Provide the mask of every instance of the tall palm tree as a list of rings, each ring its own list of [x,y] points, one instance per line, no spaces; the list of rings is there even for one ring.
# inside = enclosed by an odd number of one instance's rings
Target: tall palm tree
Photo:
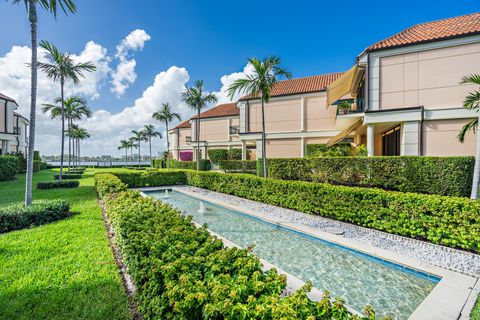
[[[156,130],[154,126],[149,124],[150,125],[145,125],[142,131],[143,131],[144,134],[149,143],[149,151],[150,159],[152,159],[152,152],[151,143],[152,137],[160,137],[158,138],[162,139],[162,134]]]
[[[463,143],[465,138],[466,133],[472,130],[476,135],[476,153],[474,171],[472,183],[471,199],[477,199],[478,197],[480,180],[480,132],[478,132],[478,129],[480,114],[479,117],[470,121],[470,122],[463,126],[458,135],[459,141]],[[463,107],[468,110],[474,110],[476,113],[480,113],[480,74],[472,74],[474,75],[467,76],[462,79],[461,84],[473,84],[479,86],[477,90],[472,92],[468,94],[463,103]]]
[[[134,147],[136,150],[137,146],[136,141],[134,137],[131,137],[128,139],[130,151],[130,160],[132,163],[132,167],[133,165],[133,151]]]
[[[90,135],[86,129],[82,128],[78,128],[78,130],[75,137],[77,142],[76,141],[77,151],[77,159],[78,159],[77,163],[80,167],[81,163],[81,142],[90,138]]]
[[[118,150],[124,149],[125,151],[125,162],[127,168],[128,164],[128,162],[127,164],[128,158],[128,150],[130,147],[130,142],[127,140],[121,140],[120,143],[119,147],[118,145]]]
[[[266,157],[265,118],[264,104],[269,102],[271,95],[271,91],[274,85],[278,82],[279,78],[285,78],[289,79],[292,77],[291,73],[281,66],[281,61],[279,57],[271,56],[262,60],[255,58],[248,59],[249,64],[251,64],[253,68],[253,73],[245,78],[235,80],[229,87],[227,91],[231,99],[238,92],[251,95],[254,97],[259,97],[261,101],[262,127],[262,147],[263,173],[264,177],[267,177]]]
[[[217,97],[212,93],[204,92],[204,82],[201,80],[196,80],[193,87],[185,87],[185,91],[182,92],[182,100],[193,110],[197,111],[196,126],[196,132],[197,148],[196,152],[197,170],[200,170],[200,115],[201,111],[207,107],[209,103],[214,103],[217,101]]]
[[[142,166],[141,165],[141,142],[143,141],[147,141],[146,135],[145,134],[143,130],[132,130],[132,132],[134,136],[132,137],[135,142],[137,143],[139,159],[138,160],[138,167]]]
[[[36,115],[37,82],[37,6],[52,13],[56,17],[58,7],[60,7],[65,14],[76,12],[76,6],[72,0],[12,0],[12,4],[24,4],[29,17],[31,36],[31,92],[30,119],[28,139],[27,167],[26,172],[25,205],[30,207],[32,200],[32,188],[33,166],[33,160],[35,143]]]
[[[166,127],[167,141],[167,167],[169,170],[170,166],[170,162],[169,143],[168,134],[169,126],[169,122],[173,121],[174,119],[178,119],[178,121],[181,121],[181,117],[179,113],[176,113],[172,112],[172,109],[169,103],[163,103],[162,105],[162,109],[159,111],[155,111],[152,116],[155,120],[161,121],[165,122]]]
[[[89,108],[85,99],[77,96],[72,96],[65,99],[64,104],[64,115],[67,122],[67,133],[75,121],[81,120],[84,116],[88,118],[92,113],[90,108]],[[61,118],[62,115],[61,98],[59,97],[55,99],[55,105],[49,104],[44,104],[42,110],[45,113],[50,112],[50,118],[55,119]],[[69,141],[69,149],[68,153],[69,157],[69,163],[68,167],[70,168],[71,164],[71,160],[72,144],[75,141],[68,135]]]
[[[49,63],[38,62],[38,68],[46,73],[47,77],[51,78],[55,82],[60,80],[60,93],[62,113],[61,120],[62,118],[62,131],[59,180],[62,180],[64,145],[65,125],[64,96],[64,86],[66,81],[70,80],[75,83],[79,82],[81,77],[84,77],[84,72],[91,72],[96,70],[96,66],[90,62],[80,63],[75,63],[68,53],[62,53],[52,44],[47,41],[42,40],[39,45],[48,52],[47,53],[46,57]]]

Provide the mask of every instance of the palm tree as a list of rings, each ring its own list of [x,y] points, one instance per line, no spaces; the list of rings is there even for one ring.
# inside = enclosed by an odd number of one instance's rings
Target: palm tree
[[[227,90],[229,97],[232,98],[238,92],[245,94],[249,94],[255,97],[259,97],[261,101],[262,127],[262,147],[263,173],[264,177],[267,177],[266,157],[265,120],[264,104],[269,102],[271,95],[271,91],[273,87],[278,81],[280,77],[290,79],[292,75],[285,68],[281,67],[281,61],[279,57],[271,56],[262,60],[255,58],[248,59],[249,63],[253,68],[253,74],[249,75],[244,78],[235,80],[229,87]]]
[[[218,100],[214,94],[204,92],[204,84],[202,80],[196,80],[194,86],[190,88],[186,86],[185,91],[182,92],[182,100],[193,110],[197,111],[196,126],[196,132],[197,148],[196,152],[197,170],[200,170],[200,112],[207,107],[209,103],[214,103]]]
[[[75,163],[80,164],[81,164],[80,147],[80,142],[90,137],[86,129],[82,128],[75,124],[73,124],[67,132],[67,135],[75,141],[74,148],[73,153],[74,155]]]
[[[83,63],[74,63],[69,54],[67,53],[60,53],[58,49],[47,41],[41,41],[39,46],[47,51],[46,57],[50,63],[46,63],[38,62],[38,68],[46,73],[47,77],[51,78],[55,82],[60,80],[61,95],[60,93],[62,113],[61,117],[62,121],[62,131],[59,180],[62,180],[64,146],[65,125],[64,96],[64,86],[66,81],[71,80],[75,83],[80,82],[80,77],[84,77],[84,72],[91,72],[96,70],[96,66],[89,62]]]
[[[76,8],[74,2],[71,0],[12,0],[13,4],[23,3],[27,11],[29,18],[31,33],[31,84],[30,119],[28,139],[27,167],[26,172],[25,205],[30,207],[32,200],[32,188],[33,166],[33,161],[35,142],[35,131],[37,87],[37,6],[50,12],[56,17],[58,7],[60,7],[65,14],[69,13],[76,13]]]
[[[133,165],[133,149],[138,147],[137,146],[136,141],[134,137],[132,137],[128,139],[130,151],[130,159],[132,163],[132,167]]]
[[[165,122],[166,127],[167,141],[167,167],[169,170],[170,166],[169,141],[168,136],[168,132],[169,128],[168,124],[175,119],[178,119],[178,121],[182,121],[179,113],[175,113],[173,112],[169,103],[164,103],[163,102],[161,111],[157,111],[153,113],[152,117],[156,120]]]
[[[144,131],[140,130],[132,130],[133,135],[135,135],[132,138],[134,142],[138,142],[137,143],[136,147],[138,147],[138,153],[139,157],[138,162],[138,167],[142,166],[141,165],[141,142],[143,141],[147,141]]]
[[[152,152],[151,143],[152,137],[160,137],[158,138],[162,139],[162,134],[156,130],[154,126],[149,124],[150,125],[145,125],[142,131],[143,131],[144,134],[149,143],[149,151],[150,159],[152,159]]]
[[[128,162],[127,164],[128,158],[128,150],[130,147],[130,142],[127,140],[121,140],[120,143],[119,147],[118,145],[118,150],[125,149],[125,162],[127,168],[128,164]]]
[[[88,118],[92,114],[91,110],[88,106],[86,100],[80,97],[76,96],[72,96],[65,99],[64,104],[64,115],[67,122],[67,133],[75,121],[81,120],[84,116]],[[61,118],[62,114],[61,99],[60,97],[55,99],[55,105],[49,104],[44,104],[42,110],[45,113],[50,112],[50,118],[55,119]],[[71,168],[71,163],[72,141],[71,137],[67,135],[69,138],[69,163],[68,167]]]
[[[472,183],[471,199],[477,199],[479,190],[480,178],[480,132],[478,132],[478,127],[480,115],[479,114],[479,118],[474,119],[462,127],[458,135],[458,138],[461,143],[463,143],[465,138],[466,133],[472,130],[476,135],[476,153],[474,171]],[[468,110],[473,110],[478,113],[480,113],[480,74],[472,74],[474,75],[467,76],[462,79],[461,84],[473,84],[479,86],[479,90],[474,91],[468,94],[463,103],[463,107]]]

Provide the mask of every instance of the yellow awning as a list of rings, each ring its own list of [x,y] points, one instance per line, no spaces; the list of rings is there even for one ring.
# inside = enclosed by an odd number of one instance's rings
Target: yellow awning
[[[327,146],[330,147],[334,145],[338,142],[345,138],[347,136],[353,131],[362,125],[363,121],[363,119],[358,119],[357,121],[338,134],[332,138],[327,142]]]
[[[363,76],[364,68],[359,66],[355,65],[327,87],[327,106],[330,105],[347,94],[351,94],[354,99],[357,93],[358,87],[360,83]]]

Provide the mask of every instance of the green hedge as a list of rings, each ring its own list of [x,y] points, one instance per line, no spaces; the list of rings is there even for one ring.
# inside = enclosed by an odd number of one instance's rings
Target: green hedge
[[[30,207],[25,207],[23,203],[18,203],[4,206],[0,206],[0,233],[26,228],[32,226],[36,226],[67,217],[70,215],[69,204],[66,200],[35,200]]]
[[[77,179],[81,179],[82,175],[83,174],[77,174],[63,173],[62,175],[62,179],[67,180]],[[59,179],[59,175],[57,174],[55,174],[54,177],[57,181]]]
[[[185,161],[171,160],[170,163],[170,168],[177,169],[182,169],[195,170],[197,169],[197,165],[196,161]],[[211,165],[210,160],[202,159],[200,161],[200,171],[207,171],[211,169]]]
[[[78,180],[63,180],[61,181],[50,181],[38,182],[37,185],[37,189],[48,189],[67,188],[76,188],[80,185]]]
[[[350,314],[340,300],[332,302],[327,294],[320,302],[312,302],[306,294],[311,288],[311,283],[292,295],[282,296],[286,286],[286,276],[278,274],[274,268],[264,273],[260,260],[247,249],[225,248],[220,240],[210,235],[206,228],[196,228],[189,217],[182,216],[181,212],[150,198],[143,198],[138,192],[126,191],[106,199],[105,209],[116,235],[115,241],[122,253],[123,260],[137,287],[135,298],[140,312],[145,319],[348,319],[359,319]],[[368,308],[369,319],[375,319],[374,313]]]
[[[208,153],[208,156],[211,161],[216,163],[221,160],[227,160],[228,156],[228,149],[209,149],[207,153]]]
[[[416,156],[401,156],[399,157],[337,157],[304,159],[300,158],[286,159],[267,159],[267,169],[269,177],[287,180],[297,180],[319,182],[352,186],[377,187],[388,190],[455,196],[469,196],[470,194],[474,163],[474,157],[438,157]],[[257,165],[261,175],[262,170],[261,160]]]
[[[130,172],[126,171],[118,172],[107,172],[119,178],[123,182],[132,188],[136,187],[155,186],[173,185],[186,184],[186,177],[184,171],[172,170],[157,170],[155,171],[149,170],[141,172]],[[97,173],[95,176],[96,180],[99,175],[105,174],[103,173]]]
[[[164,159],[151,159],[151,167],[154,168],[166,168],[166,164]]]
[[[255,174],[256,170],[256,161],[254,160],[225,160],[219,162],[219,168],[224,171],[228,173],[250,173]]]
[[[352,223],[362,226],[417,239],[425,240],[438,244],[480,252],[480,202],[464,198],[394,192],[377,189],[337,186],[319,183],[270,179],[266,179],[250,175],[234,174],[224,174],[213,172],[200,172],[188,171],[186,175],[188,184],[198,187],[229,194],[253,200]]]
[[[44,170],[48,168],[48,164],[44,162],[38,160],[34,160],[33,163],[33,172],[37,172],[41,170]]]
[[[123,182],[115,175],[108,173],[97,173],[94,177],[95,188],[99,197],[102,198],[106,195],[112,193],[116,193],[127,190],[127,185]],[[124,180],[127,177],[123,176]]]
[[[0,156],[0,181],[5,181],[14,180],[15,178],[15,174],[17,173],[18,169],[18,158],[15,156]]]

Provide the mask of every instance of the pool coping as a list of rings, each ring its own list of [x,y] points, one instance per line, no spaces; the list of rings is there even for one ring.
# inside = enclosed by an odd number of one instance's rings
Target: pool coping
[[[202,200],[237,211],[264,221],[273,224],[295,231],[303,233],[328,242],[352,249],[359,252],[375,257],[385,261],[405,266],[411,269],[442,278],[412,314],[409,318],[410,320],[423,319],[421,320],[430,319],[442,320],[457,319],[461,316],[466,315],[462,311],[470,312],[463,308],[471,304],[474,288],[478,283],[478,278],[425,263],[398,253],[355,241],[346,237],[325,232],[302,224],[283,221],[275,217],[257,213],[252,210],[232,204],[228,204],[209,197],[185,190],[184,186],[176,185],[174,186],[150,187],[140,188],[140,191],[153,191],[168,189],[172,189],[177,191]],[[292,279],[299,281],[304,284],[302,280],[290,275]],[[281,269],[268,263],[267,261],[262,261],[275,268],[280,271]],[[216,234],[215,235],[223,240],[231,241]]]

